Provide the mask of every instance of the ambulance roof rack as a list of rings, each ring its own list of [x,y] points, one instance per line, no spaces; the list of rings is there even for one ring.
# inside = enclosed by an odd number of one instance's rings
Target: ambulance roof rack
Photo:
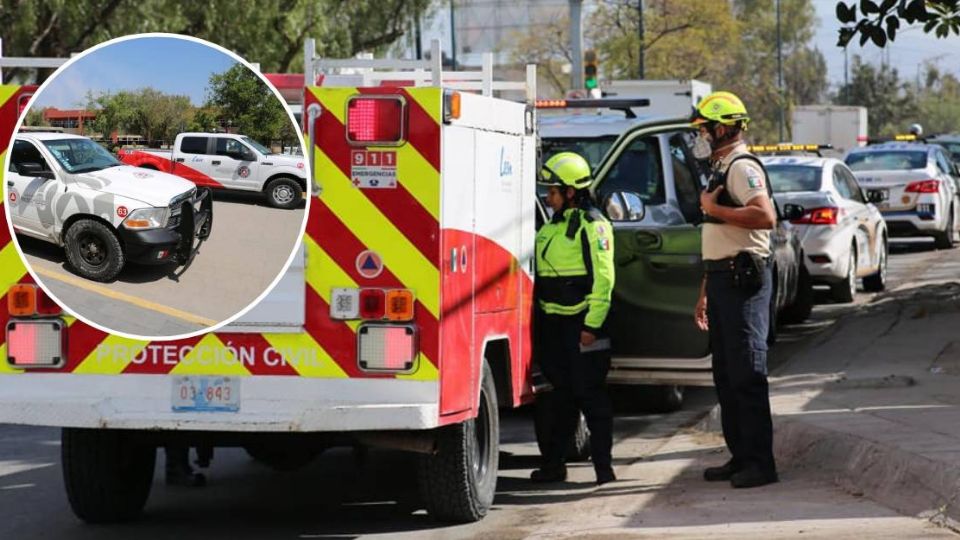
[[[362,86],[376,86],[383,82],[398,81],[413,81],[415,86],[441,86],[462,90],[479,91],[486,96],[492,96],[494,91],[520,91],[525,92],[527,103],[531,105],[536,101],[536,66],[530,63],[526,67],[526,78],[525,82],[497,81],[493,78],[493,53],[483,53],[482,58],[482,66],[480,70],[468,71],[442,71],[442,54],[439,39],[431,40],[430,60],[380,59],[365,58],[343,59],[328,59],[319,57],[316,53],[315,39],[307,38],[305,44],[304,54],[305,64],[305,80],[308,85],[317,80],[319,74],[331,71],[345,71],[358,78]]]
[[[0,80],[2,80],[2,68],[26,68],[30,69],[45,68],[57,68],[67,62],[68,58],[38,57],[4,57],[2,53],[2,39],[0,39]]]

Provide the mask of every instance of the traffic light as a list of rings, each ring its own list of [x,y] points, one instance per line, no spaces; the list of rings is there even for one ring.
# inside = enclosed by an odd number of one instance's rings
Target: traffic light
[[[592,90],[598,88],[598,70],[597,55],[595,50],[590,49],[585,51],[584,56],[584,85],[587,90]]]

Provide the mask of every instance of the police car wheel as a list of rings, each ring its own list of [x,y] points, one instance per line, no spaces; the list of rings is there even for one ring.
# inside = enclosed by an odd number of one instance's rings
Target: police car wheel
[[[64,238],[66,255],[69,263],[78,274],[88,279],[104,282],[114,279],[124,267],[125,259],[121,244],[113,230],[105,224],[99,221],[91,219],[80,219],[71,225]]]
[[[807,319],[811,314],[814,302],[814,293],[812,280],[805,266],[801,263],[797,284],[797,291],[795,299],[793,303],[782,310],[780,316],[780,320],[785,323],[790,324],[800,323]]]
[[[934,237],[935,241],[935,247],[938,249],[950,249],[956,246],[956,238],[954,230],[955,226],[954,213],[953,207],[951,207],[948,216],[948,220],[946,225],[944,231],[936,233]]]
[[[857,254],[855,244],[851,248],[848,264],[848,270],[844,279],[837,283],[831,284],[831,295],[834,301],[841,303],[848,303],[853,302],[856,291],[857,280],[856,276],[857,260]]]
[[[878,259],[878,268],[875,274],[867,276],[863,279],[864,290],[874,292],[885,290],[888,259],[888,247],[886,237],[881,239],[882,243]]]
[[[484,362],[478,415],[474,419],[437,429],[436,453],[421,456],[418,471],[418,480],[420,492],[429,514],[436,520],[462,523],[478,521],[486,515],[493,501],[498,473],[499,445],[499,422],[496,390],[492,372],[488,365]]]
[[[76,516],[88,523],[112,523],[131,520],[140,514],[149,495],[153,480],[156,450],[154,446],[140,443],[132,432],[118,430],[63,428],[62,433],[61,455],[63,476],[69,503]]]
[[[290,209],[296,207],[302,199],[303,190],[297,182],[289,178],[278,178],[269,183],[266,188],[266,192],[268,200],[271,206],[278,208]]]

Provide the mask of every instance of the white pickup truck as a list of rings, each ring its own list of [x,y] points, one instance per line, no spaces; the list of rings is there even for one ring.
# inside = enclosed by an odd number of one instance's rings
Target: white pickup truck
[[[63,246],[69,263],[79,275],[96,281],[111,281],[122,269],[127,260],[144,264],[186,263],[193,254],[195,240],[208,238],[212,228],[212,200],[209,189],[197,187],[182,178],[159,171],[149,171],[124,165],[99,144],[85,137],[60,133],[21,133],[16,136],[6,177],[8,209],[15,232]]]
[[[187,179],[197,185],[218,189],[229,189],[264,193],[270,205],[280,208],[293,208],[299,205],[306,190],[306,171],[304,157],[270,153],[269,149],[249,137],[243,135],[220,133],[182,133],[177,136],[172,150],[147,149],[121,149],[118,154],[119,159],[126,164],[171,173]]]

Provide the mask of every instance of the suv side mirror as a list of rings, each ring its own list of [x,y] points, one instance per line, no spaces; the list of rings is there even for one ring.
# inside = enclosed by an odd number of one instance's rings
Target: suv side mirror
[[[42,164],[33,162],[27,162],[17,165],[18,174],[35,178],[54,179],[55,175],[52,171],[45,169]]]
[[[805,211],[804,207],[796,204],[788,203],[783,205],[782,214],[782,219],[789,221],[795,220],[800,218],[804,215]]]
[[[603,204],[604,212],[611,221],[629,222],[640,221],[645,217],[645,205],[638,193],[623,191],[609,194],[605,199]]]

